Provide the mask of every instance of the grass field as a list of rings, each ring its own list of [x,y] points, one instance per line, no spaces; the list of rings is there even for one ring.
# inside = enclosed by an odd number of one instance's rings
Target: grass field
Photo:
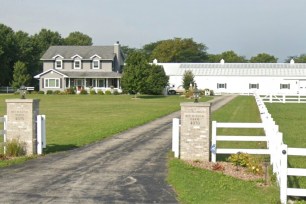
[[[169,164],[169,173],[168,180],[175,189],[178,194],[179,201],[182,203],[230,203],[234,204],[245,203],[278,203],[279,199],[279,190],[277,186],[273,185],[269,187],[258,187],[257,182],[253,181],[244,181],[212,171],[199,169],[191,166],[178,159],[170,159]],[[228,104],[212,114],[212,119],[221,122],[260,122],[259,114],[257,106],[253,97],[245,96],[239,96]],[[221,130],[223,134],[241,135],[242,130],[243,134],[250,135],[262,134],[262,129],[232,129],[230,130]],[[240,143],[231,142],[231,144],[227,143],[223,143],[223,145],[232,145],[229,147],[239,147],[250,148],[256,146],[260,147],[264,144]],[[225,160],[225,157],[218,157],[217,159]]]
[[[283,134],[284,143],[288,145],[288,147],[302,148],[306,148],[306,113],[305,104],[274,104],[266,103],[266,106],[273,118],[279,126],[279,129]],[[306,157],[292,156],[288,156],[288,166],[292,168],[306,168]],[[306,177],[297,177],[289,176],[288,179],[288,184],[290,187],[301,188],[306,188]]]
[[[45,153],[67,150],[73,148],[82,146],[102,139],[136,126],[142,125],[147,122],[180,109],[180,102],[187,101],[191,101],[183,97],[175,96],[164,97],[162,96],[141,96],[135,100],[132,96],[126,95],[74,95],[27,95],[27,98],[35,98],[40,99],[40,114],[45,114],[47,119],[46,127],[47,131],[47,147]],[[0,95],[0,116],[4,115],[6,111],[5,99],[20,97],[13,95]],[[211,98],[203,98],[200,100],[207,100]]]

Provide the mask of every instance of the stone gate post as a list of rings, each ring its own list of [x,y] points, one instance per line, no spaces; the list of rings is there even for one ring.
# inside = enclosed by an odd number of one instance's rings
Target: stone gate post
[[[6,99],[7,107],[7,141],[14,140],[12,139],[17,139],[21,142],[25,144],[26,155],[31,155],[37,153],[36,124],[37,116],[39,113],[39,99]]]
[[[180,150],[180,158],[184,160],[190,160],[209,161],[209,154],[210,156],[209,147],[210,126],[211,114],[211,103],[193,103],[187,102],[185,103],[181,103],[181,123]]]

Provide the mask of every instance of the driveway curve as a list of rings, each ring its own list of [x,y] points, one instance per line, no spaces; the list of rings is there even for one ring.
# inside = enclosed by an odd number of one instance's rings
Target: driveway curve
[[[172,118],[176,118],[180,117],[180,112],[176,112],[151,122],[142,126],[134,128],[97,143],[80,148],[65,152],[47,155],[27,162],[23,164],[0,169],[0,203],[178,203],[174,191],[165,181],[167,174],[166,159],[167,153],[171,148],[171,130]],[[226,96],[218,96],[212,101],[212,112],[234,98],[236,96],[228,95]]]

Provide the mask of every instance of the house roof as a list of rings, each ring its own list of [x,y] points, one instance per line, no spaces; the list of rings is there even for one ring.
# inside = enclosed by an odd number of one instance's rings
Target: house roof
[[[115,56],[114,50],[114,46],[51,46],[44,54],[41,59],[42,60],[52,60],[54,56],[59,55],[67,59],[71,60],[72,57],[78,55],[82,57],[84,59],[90,59],[92,56],[97,55],[102,59],[107,60],[113,60]]]
[[[111,72],[87,71],[88,72],[80,71],[61,71],[62,73],[70,78],[121,78],[122,74],[115,72]]]
[[[46,71],[39,74],[33,77],[37,79],[38,79],[42,76],[50,72],[54,72],[64,77],[65,78],[69,77],[68,76],[54,69],[50,69]]]
[[[306,63],[157,63],[163,66],[167,76],[183,76],[185,71],[191,70],[195,76],[270,76],[299,77],[303,76],[306,77]]]

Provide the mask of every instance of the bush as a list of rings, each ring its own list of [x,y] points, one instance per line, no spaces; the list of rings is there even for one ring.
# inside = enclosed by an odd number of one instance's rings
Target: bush
[[[87,95],[88,94],[87,90],[83,89],[80,91],[81,96],[82,95]]]
[[[75,94],[76,92],[74,88],[72,87],[69,88],[64,91],[66,95],[67,94]]]
[[[119,94],[118,90],[114,90],[113,93],[113,95],[119,95]]]
[[[25,144],[20,142],[18,139],[13,139],[13,140],[6,142],[6,155],[10,157],[24,156],[26,152],[25,151]]]
[[[105,91],[105,95],[111,95],[112,94],[110,90],[106,90],[108,91]]]
[[[94,89],[91,89],[90,91],[90,95],[95,95],[96,93]]]
[[[253,173],[254,174],[262,175],[264,173],[262,163],[259,159],[252,156],[248,154],[239,152],[236,154],[232,154],[227,160],[232,163],[236,166],[239,167],[237,166],[247,167],[249,171]]]
[[[43,91],[38,91],[38,94],[45,94],[45,92]]]
[[[100,95],[104,95],[104,92],[102,90],[98,90],[98,93],[96,94]]]
[[[60,90],[56,90],[52,93],[56,95],[60,95],[61,93],[61,91]]]
[[[53,91],[51,90],[47,90],[46,94],[49,94],[47,95],[52,94],[53,94]]]
[[[38,92],[36,91],[31,91],[30,94],[38,94]]]

